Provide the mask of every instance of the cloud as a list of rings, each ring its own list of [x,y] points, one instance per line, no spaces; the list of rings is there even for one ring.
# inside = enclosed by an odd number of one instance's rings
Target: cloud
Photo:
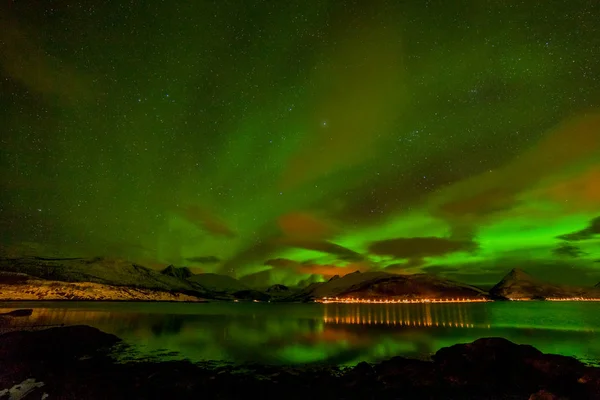
[[[577,258],[584,255],[588,254],[579,249],[579,247],[565,243],[563,243],[554,249],[552,253],[559,257],[564,257]]]
[[[278,223],[281,230],[286,236],[299,238],[318,239],[327,239],[332,237],[338,232],[338,228],[330,222],[305,212],[295,212],[283,215],[278,219]]]
[[[400,259],[406,259],[439,256],[462,251],[471,252],[477,250],[478,246],[477,243],[469,240],[457,240],[434,237],[416,237],[412,238],[400,238],[384,240],[374,242],[369,245],[369,253],[382,256],[391,256]]]
[[[595,165],[572,176],[563,177],[545,187],[540,190],[540,197],[550,199],[557,203],[560,203],[562,208],[573,212],[592,211],[597,211],[600,203],[600,166]]]
[[[217,263],[221,261],[218,257],[214,256],[195,256],[197,257],[193,257],[185,258],[186,261],[191,262],[203,264],[210,264]]]
[[[470,284],[484,284],[492,287],[514,268],[521,268],[534,277],[550,283],[580,286],[590,286],[590,282],[597,282],[600,278],[600,271],[596,268],[590,268],[592,263],[586,260],[577,258],[563,259],[526,259],[515,257],[502,257],[493,259],[449,265],[427,266],[422,268],[422,272],[430,272],[454,280]]]
[[[517,201],[517,195],[528,190],[544,178],[560,173],[567,167],[580,165],[585,162],[590,162],[600,149],[600,114],[594,113],[567,120],[545,135],[541,141],[515,159],[499,169],[480,174],[455,184],[437,194],[433,201],[433,212],[450,221],[457,219],[474,218],[484,218],[491,214],[511,208]]]
[[[417,258],[411,258],[405,262],[401,263],[396,263],[388,265],[384,269],[385,272],[395,273],[399,273],[414,272],[414,269],[422,267],[426,262],[423,258]]]
[[[218,216],[204,208],[194,205],[190,205],[182,210],[182,214],[186,219],[205,231],[216,236],[223,236],[228,238],[232,238],[236,236],[236,233],[222,220]]]
[[[246,275],[239,278],[239,281],[251,287],[262,287],[270,285],[272,279],[271,274],[271,269],[262,271]]]
[[[300,273],[322,275],[325,278],[329,278],[336,275],[342,276],[356,271],[365,272],[370,269],[368,265],[363,263],[356,263],[344,266],[328,265],[321,265],[317,264],[309,265],[301,265],[298,269],[299,274]]]
[[[337,256],[339,259],[347,261],[355,261],[362,260],[363,256],[359,253],[347,248],[329,241],[299,238],[283,237],[285,238],[280,238],[275,241],[278,245],[321,252]]]
[[[446,266],[434,265],[430,265],[432,266],[427,266],[422,268],[422,272],[426,273],[435,274],[442,274],[447,273],[456,272],[460,271],[460,269],[455,267]]]
[[[322,277],[318,275],[314,274],[308,277],[297,282],[296,286],[302,288],[309,286],[311,284],[322,281]]]
[[[583,240],[592,239],[596,235],[600,234],[600,217],[595,217],[597,218],[592,219],[587,227],[581,230],[574,232],[558,236],[559,239],[569,241],[579,241]]]
[[[365,272],[371,269],[371,266],[366,262],[355,262],[344,265],[324,264],[315,263],[310,261],[305,261],[301,262],[283,258],[278,258],[265,261],[265,265],[271,266],[275,269],[285,270],[299,274],[309,274],[317,276],[330,277],[336,275],[342,276],[356,271]]]
[[[271,266],[275,268],[298,268],[302,264],[298,262],[293,260],[282,258],[275,258],[277,259],[272,259],[265,261],[264,265]]]
[[[273,243],[267,240],[253,243],[253,244],[236,253],[234,256],[224,261],[219,268],[219,273],[229,274],[236,270],[237,267],[248,265],[253,262],[257,262],[267,258],[279,248]]]

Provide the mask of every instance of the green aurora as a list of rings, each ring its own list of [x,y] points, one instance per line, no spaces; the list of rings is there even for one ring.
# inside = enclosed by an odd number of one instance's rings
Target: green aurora
[[[156,268],[169,264],[191,266],[195,271],[226,273],[256,285],[305,283],[355,271],[380,270],[404,273],[429,272],[475,284],[493,284],[513,266],[555,282],[590,285],[600,281],[600,37],[600,3],[591,1],[503,2],[474,1],[355,2],[345,1],[264,2],[205,1],[184,3],[155,1],[140,3],[61,0],[56,2],[4,2],[0,7],[0,238],[5,252],[28,246],[43,254],[120,256]]]

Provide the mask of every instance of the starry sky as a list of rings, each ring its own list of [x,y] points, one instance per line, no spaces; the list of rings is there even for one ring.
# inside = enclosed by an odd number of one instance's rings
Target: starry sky
[[[121,257],[156,268],[169,264],[232,275],[254,285],[307,283],[355,271],[427,272],[470,283],[490,286],[515,266],[554,282],[590,285],[600,281],[600,31],[600,3],[595,1],[314,1],[145,1],[4,1],[0,8],[0,238],[4,249],[26,248],[44,255]]]

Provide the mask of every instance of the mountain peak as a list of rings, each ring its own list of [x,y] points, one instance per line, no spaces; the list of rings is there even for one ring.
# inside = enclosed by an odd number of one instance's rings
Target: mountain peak
[[[533,277],[519,268],[514,268],[497,284],[488,292],[493,296],[511,299],[521,299],[525,300],[536,299],[584,297],[590,296],[590,292],[589,288],[574,287],[558,284],[548,283]]]
[[[181,267],[179,268],[172,265],[168,265],[165,269],[161,271],[161,274],[181,279],[186,279],[192,276],[193,275],[189,269],[189,268],[185,267]]]
[[[514,268],[506,275],[505,279],[510,278],[520,280],[531,280],[534,278],[533,277],[521,269],[519,268]]]

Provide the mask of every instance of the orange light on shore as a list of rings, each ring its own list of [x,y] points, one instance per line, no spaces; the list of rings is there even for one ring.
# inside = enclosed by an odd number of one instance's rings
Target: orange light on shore
[[[547,298],[544,300],[549,301],[585,301],[596,302],[600,302],[600,298],[589,298],[579,297],[576,297],[572,298]]]
[[[494,300],[482,298],[475,299],[463,298],[439,299],[431,299],[427,298],[423,299],[371,299],[349,298],[325,297],[314,302],[327,303],[337,303],[360,304],[402,304],[425,303],[475,303],[490,302]]]

